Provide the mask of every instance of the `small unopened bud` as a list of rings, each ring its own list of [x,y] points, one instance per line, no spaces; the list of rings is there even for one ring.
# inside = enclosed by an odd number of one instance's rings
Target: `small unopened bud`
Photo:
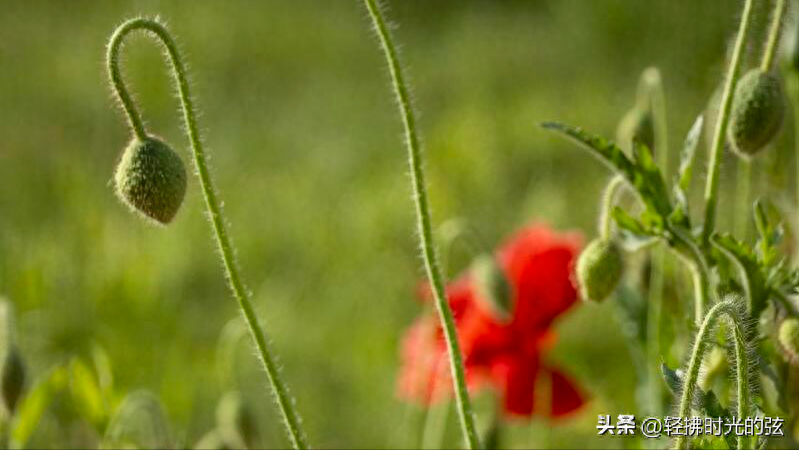
[[[172,220],[182,204],[187,185],[187,177],[183,162],[177,153],[162,141],[152,137],[148,137],[142,140],[134,138],[127,147],[116,170],[115,178],[117,194],[123,202],[144,216],[161,224],[167,224]]]
[[[482,254],[473,261],[471,268],[471,272],[480,298],[484,299],[489,303],[492,310],[498,314],[504,320],[509,318],[512,313],[512,287],[508,281],[503,269],[499,266],[495,257],[489,254]]]
[[[25,385],[26,371],[20,354],[16,347],[12,346],[6,354],[2,369],[2,375],[0,378],[2,390],[2,400],[7,412],[13,414],[22,395]]]
[[[781,323],[778,332],[778,340],[788,359],[795,365],[799,365],[799,319],[795,318],[788,318]]]
[[[582,299],[600,302],[607,298],[615,289],[621,278],[624,270],[623,256],[620,248],[614,241],[608,238],[599,238],[592,241],[583,251],[577,261],[576,272]]]
[[[781,82],[776,74],[769,72],[764,72],[759,69],[753,69],[748,72],[739,80],[735,90],[728,131],[728,138],[734,151],[740,156],[746,158],[752,157],[772,141],[780,129],[785,111],[784,93]]]

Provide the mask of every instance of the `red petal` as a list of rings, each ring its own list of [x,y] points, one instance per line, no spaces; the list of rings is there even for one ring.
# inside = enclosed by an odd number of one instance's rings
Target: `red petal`
[[[542,373],[547,373],[551,376],[552,394],[552,407],[551,411],[552,417],[565,417],[578,410],[585,402],[584,398],[577,388],[574,383],[561,372],[553,369],[542,371]]]

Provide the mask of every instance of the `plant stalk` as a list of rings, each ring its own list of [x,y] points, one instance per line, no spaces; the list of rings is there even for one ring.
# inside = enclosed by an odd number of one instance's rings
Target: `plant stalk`
[[[739,28],[733,52],[727,71],[718,117],[715,125],[709,162],[709,169],[704,197],[706,203],[702,233],[702,242],[704,246],[709,246],[709,239],[715,229],[720,163],[725,140],[728,119],[731,111],[733,94],[739,75],[743,50],[750,24],[754,0],[745,0],[744,8],[740,21]],[[698,320],[702,319],[700,314]]]
[[[474,416],[467,387],[464,366],[453,315],[445,295],[444,282],[438,266],[434,244],[422,159],[422,151],[416,128],[416,124],[407,87],[405,83],[395,47],[379,6],[375,0],[363,0],[372,20],[374,29],[380,41],[388,66],[394,91],[403,122],[417,216],[417,226],[427,275],[432,288],[436,306],[446,341],[458,412],[465,441],[470,449],[480,448],[479,438],[474,421]]]
[[[141,30],[156,38],[164,46],[171,65],[171,73],[176,81],[187,134],[190,142],[197,171],[214,236],[226,274],[230,289],[246,322],[271,386],[289,438],[294,448],[303,449],[308,447],[305,436],[301,429],[301,420],[295,409],[293,399],[281,377],[278,367],[270,351],[265,334],[260,326],[249,296],[241,280],[234,258],[234,250],[226,229],[222,209],[211,180],[198,130],[194,108],[185,67],[183,63],[174,40],[167,29],[157,21],[143,18],[135,18],[127,21],[116,29],[109,43],[107,61],[110,80],[126,114],[133,132],[141,139],[147,136],[140,116],[122,78],[119,66],[119,52],[124,38],[133,31]]]

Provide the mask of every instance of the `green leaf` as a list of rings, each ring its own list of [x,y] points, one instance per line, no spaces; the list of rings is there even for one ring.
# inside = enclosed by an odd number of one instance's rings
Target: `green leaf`
[[[632,183],[636,177],[636,171],[633,162],[629,160],[622,150],[611,142],[601,137],[589,134],[581,128],[554,122],[546,122],[542,124],[543,128],[555,131],[569,138],[588,150],[611,168],[623,176]]]
[[[700,114],[695,121],[687,136],[680,154],[680,162],[677,176],[674,182],[673,193],[675,201],[675,206],[674,211],[669,218],[670,223],[681,226],[687,229],[691,228],[690,218],[689,197],[688,192],[690,188],[694,159],[698,142],[701,135],[703,120],[703,116]]]
[[[721,235],[715,234],[711,237],[711,241],[730,261],[734,262],[740,273],[741,281],[749,302],[749,313],[754,317],[758,317],[764,307],[769,292],[764,275],[757,258],[751,249],[744,244],[728,234]]]
[[[94,372],[84,363],[76,358],[70,362],[69,369],[69,388],[72,399],[75,406],[80,415],[93,425],[98,432],[103,432],[107,423],[109,414],[108,407]]]
[[[662,374],[667,386],[672,394],[672,395],[676,395],[682,388],[682,378],[680,374],[676,371],[668,367],[665,363],[661,363],[661,370]]]
[[[51,370],[36,381],[27,395],[22,401],[14,417],[11,427],[11,448],[24,448],[37,427],[39,422],[47,407],[52,401],[55,396],[66,388],[68,381],[68,374],[65,368],[60,366]]]
[[[687,192],[690,187],[694,159],[699,139],[701,135],[703,123],[703,115],[700,114],[695,121],[690,130],[684,142],[680,156],[680,161],[677,178],[675,185],[675,189],[680,191],[683,197],[687,197]]]
[[[559,123],[548,122],[541,125],[545,128],[558,132],[587,149],[594,155],[623,177],[635,188],[646,207],[665,219],[671,212],[672,208],[662,175],[652,159],[651,152],[644,146],[637,144],[635,161],[631,161],[620,148],[604,138],[587,133],[583,129]]]
[[[624,210],[617,206],[612,210],[612,216],[619,228],[622,236],[622,245],[628,251],[633,252],[650,245],[656,241],[657,237],[657,233],[649,229],[636,219],[632,217]]]

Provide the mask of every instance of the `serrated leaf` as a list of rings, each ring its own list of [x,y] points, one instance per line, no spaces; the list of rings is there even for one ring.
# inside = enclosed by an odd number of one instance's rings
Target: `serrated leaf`
[[[711,241],[730,261],[734,262],[739,271],[741,278],[741,282],[746,293],[747,299],[751,302],[748,306],[749,312],[753,317],[757,317],[764,307],[768,294],[768,289],[764,275],[758,262],[757,258],[750,248],[727,233],[723,235],[715,234],[711,237]]]
[[[681,391],[682,387],[682,378],[678,372],[668,367],[665,363],[661,363],[661,372],[663,376],[665,382],[671,393],[675,395]]]
[[[671,204],[662,175],[652,159],[651,154],[645,146],[636,150],[636,161],[631,161],[621,149],[611,142],[601,137],[587,133],[583,129],[559,123],[548,122],[541,125],[545,128],[558,132],[588,150],[615,171],[622,176],[634,187],[640,198],[647,208],[665,219],[671,212]]]
[[[645,145],[637,141],[634,141],[635,167],[643,180],[634,184],[639,190],[647,192],[645,203],[661,216],[665,217],[669,215],[672,209],[669,200],[669,196],[665,181],[660,170],[656,164],[649,148]]]

